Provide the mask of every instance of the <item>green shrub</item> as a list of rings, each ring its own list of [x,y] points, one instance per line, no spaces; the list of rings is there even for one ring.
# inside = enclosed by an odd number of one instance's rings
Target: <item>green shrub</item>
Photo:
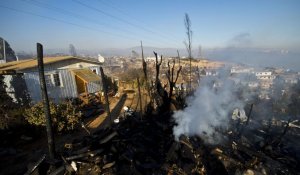
[[[71,101],[67,100],[59,104],[56,104],[52,102],[48,103],[50,104],[50,113],[54,130],[58,132],[69,131],[74,130],[79,123],[81,119],[81,116],[76,105],[73,105]],[[25,118],[30,124],[38,126],[45,126],[46,124],[45,116],[44,112],[43,103],[41,102],[34,105],[30,108],[25,110],[24,114]]]

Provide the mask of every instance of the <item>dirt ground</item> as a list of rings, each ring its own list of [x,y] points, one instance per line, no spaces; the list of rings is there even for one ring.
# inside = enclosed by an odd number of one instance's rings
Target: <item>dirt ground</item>
[[[130,94],[127,94],[124,102],[121,102],[122,99],[121,99],[124,94],[121,94],[119,98],[113,98],[113,97],[109,99],[110,106],[111,112],[111,118],[114,119],[124,114],[124,110],[123,107],[125,106],[129,107],[138,112],[139,112],[140,108],[139,106],[138,93],[134,93]],[[93,118],[94,119],[86,123],[87,126],[91,132],[95,132],[97,130],[107,117],[107,112]],[[146,101],[150,102],[145,90],[144,92],[142,89],[142,104],[143,108],[141,109],[145,109],[146,103]],[[114,111],[118,111],[116,112],[114,114]]]

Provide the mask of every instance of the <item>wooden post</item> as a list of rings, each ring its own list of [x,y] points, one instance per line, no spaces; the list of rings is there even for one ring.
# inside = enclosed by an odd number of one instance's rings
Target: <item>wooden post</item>
[[[104,94],[106,103],[105,107],[106,105],[106,110],[108,115],[110,118],[110,122],[112,125],[112,121],[110,113],[109,101],[107,91],[108,91],[107,86],[107,84],[104,72],[103,73],[103,69],[101,66],[100,69],[101,77],[103,86]]]
[[[45,81],[44,73],[43,54],[43,48],[42,44],[38,43],[37,44],[37,57],[39,74],[40,88],[41,88],[42,96],[43,103],[46,121],[46,127],[48,142],[49,155],[51,160],[54,160],[55,156],[55,149],[53,133],[52,128],[52,122],[50,114],[50,110],[49,101],[48,97],[46,84]]]
[[[85,94],[85,98],[87,102],[87,104],[89,104],[89,100],[88,93],[87,83],[85,82],[84,81]]]

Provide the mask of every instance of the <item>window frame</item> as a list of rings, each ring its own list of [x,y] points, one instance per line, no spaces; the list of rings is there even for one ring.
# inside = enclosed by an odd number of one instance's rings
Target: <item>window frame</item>
[[[45,79],[47,87],[63,87],[62,77],[60,73],[61,72],[47,72],[49,73],[45,73]],[[58,83],[57,83],[55,79],[59,80],[58,81]],[[55,78],[55,75],[57,75],[57,78]]]

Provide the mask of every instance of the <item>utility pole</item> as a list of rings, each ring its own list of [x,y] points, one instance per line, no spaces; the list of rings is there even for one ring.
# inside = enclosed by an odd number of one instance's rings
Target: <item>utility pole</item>
[[[46,121],[46,127],[48,143],[49,154],[50,160],[53,160],[54,162],[55,154],[55,147],[53,133],[52,126],[52,122],[50,112],[49,100],[48,98],[47,89],[45,81],[44,71],[43,54],[43,48],[42,44],[38,43],[37,44],[37,56],[38,66],[39,76],[40,86],[42,94],[42,97],[45,115]]]

